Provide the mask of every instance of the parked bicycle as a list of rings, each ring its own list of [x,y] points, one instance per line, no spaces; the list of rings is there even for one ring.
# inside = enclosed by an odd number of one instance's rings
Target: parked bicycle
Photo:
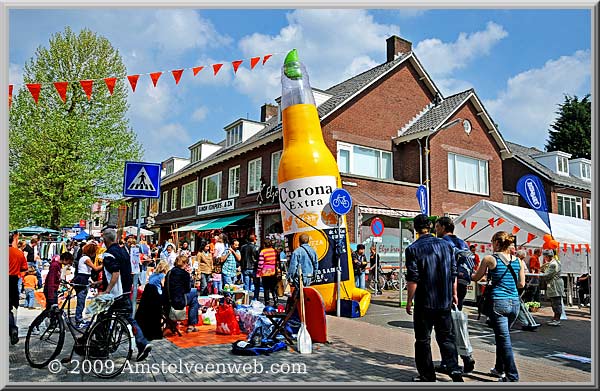
[[[132,327],[127,315],[113,309],[120,300],[129,300],[129,292],[113,299],[107,295],[107,308],[100,308],[92,317],[89,323],[82,329],[78,329],[71,319],[71,299],[75,297],[74,288],[90,286],[76,284],[61,280],[61,287],[66,288],[63,301],[60,308],[56,303],[37,316],[29,327],[25,343],[25,352],[27,360],[33,368],[44,368],[61,353],[65,340],[65,324],[75,341],[70,355],[62,360],[63,363],[70,363],[74,352],[83,357],[82,366],[86,363],[93,374],[101,378],[113,378],[121,373],[132,356],[135,340]]]
[[[399,291],[404,289],[404,280],[400,281],[400,273],[398,272],[398,268],[392,268],[389,272],[384,272],[383,269],[379,268],[377,277],[378,281],[378,287],[377,287],[379,291],[386,290],[394,290]],[[374,270],[369,272],[369,277],[368,288],[374,291],[375,289],[375,275]]]

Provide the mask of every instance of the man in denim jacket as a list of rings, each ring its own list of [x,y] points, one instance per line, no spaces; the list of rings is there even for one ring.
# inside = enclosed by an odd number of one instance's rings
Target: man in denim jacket
[[[301,234],[299,240],[300,246],[293,251],[288,271],[288,280],[292,282],[295,287],[299,287],[299,266],[301,267],[304,286],[309,286],[315,278],[318,267],[318,258],[314,249],[308,244],[310,239],[309,235],[305,234]]]

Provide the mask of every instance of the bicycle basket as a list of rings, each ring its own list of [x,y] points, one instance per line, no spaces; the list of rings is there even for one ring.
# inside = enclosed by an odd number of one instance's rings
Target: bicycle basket
[[[114,295],[110,294],[106,294],[98,296],[92,298],[88,306],[86,306],[84,314],[84,318],[89,318],[107,311],[111,307],[114,302]]]

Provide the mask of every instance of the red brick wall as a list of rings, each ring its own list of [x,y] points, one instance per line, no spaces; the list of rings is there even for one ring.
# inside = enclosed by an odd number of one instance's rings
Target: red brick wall
[[[415,183],[419,183],[425,180],[425,164],[423,159],[422,181],[421,180],[420,169],[419,146],[418,142],[415,140],[410,142],[397,145],[396,151],[393,156],[394,176],[396,180]],[[422,147],[422,151],[424,151],[424,141],[421,142]]]
[[[502,162],[497,144],[489,133],[485,124],[479,117],[476,110],[470,101],[463,106],[446,122],[450,122],[456,118],[467,119],[471,122],[472,130],[469,136],[464,130],[462,122],[437,132],[430,139],[430,171],[431,215],[443,215],[444,213],[457,214],[461,213],[482,199],[499,202],[503,202]],[[488,168],[489,196],[452,191],[448,189],[448,152],[452,152],[475,158],[488,160]]]

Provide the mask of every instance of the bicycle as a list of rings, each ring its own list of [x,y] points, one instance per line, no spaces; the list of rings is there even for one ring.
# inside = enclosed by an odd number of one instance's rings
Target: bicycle
[[[74,353],[83,356],[83,363],[90,362],[89,368],[94,375],[101,378],[113,378],[121,373],[132,356],[135,339],[132,326],[126,314],[119,312],[114,304],[122,300],[129,300],[128,293],[116,297],[111,301],[107,300],[110,304],[107,309],[101,309],[92,315],[91,320],[84,329],[78,329],[73,323],[70,316],[71,308],[70,301],[74,296],[73,292],[75,287],[87,287],[91,285],[80,285],[61,280],[60,286],[66,288],[62,305],[54,304],[36,317],[29,327],[25,343],[25,352],[27,360],[30,366],[36,368],[43,368],[47,366],[61,353],[65,340],[65,323],[75,342],[69,356],[60,361],[64,363],[69,363]]]
[[[399,291],[404,288],[403,283],[399,278],[399,273],[397,268],[393,268],[388,272],[384,272],[380,267],[378,270],[378,282],[377,287],[379,291],[388,290],[394,290]],[[375,281],[374,272],[369,272],[369,289],[375,291]]]

